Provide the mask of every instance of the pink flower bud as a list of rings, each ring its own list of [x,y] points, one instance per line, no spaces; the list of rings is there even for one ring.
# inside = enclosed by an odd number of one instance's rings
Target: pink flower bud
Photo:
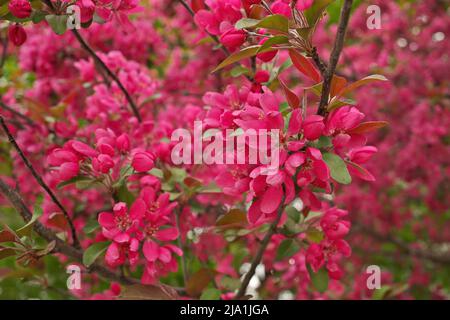
[[[303,11],[311,7],[314,1],[315,0],[298,0],[296,6],[297,9],[301,11]]]
[[[15,25],[10,25],[8,31],[8,36],[12,43],[17,46],[21,46],[26,40],[27,39],[27,35],[25,30],[22,26],[18,24],[13,24]]]
[[[221,35],[220,40],[221,43],[226,47],[231,50],[241,46],[245,41],[246,37],[246,33],[242,30],[237,30],[233,28],[232,28],[227,31]]]
[[[11,0],[8,5],[8,8],[12,15],[20,19],[28,18],[31,15],[32,9],[30,2],[27,0]]]
[[[273,13],[277,14],[281,14],[286,16],[286,17],[290,18],[291,14],[291,10],[289,4],[282,0],[277,0],[271,5],[271,9]]]
[[[258,70],[255,75],[254,78],[254,80],[258,83],[263,83],[269,81],[270,77],[270,74],[265,70]]]
[[[151,170],[154,166],[154,160],[153,156],[149,153],[145,152],[139,152],[134,155],[132,162],[132,167],[138,172],[145,172]]]
[[[273,51],[269,51],[262,53],[257,54],[257,58],[262,61],[264,62],[268,62],[272,60],[276,55],[278,51],[276,50],[271,50]],[[268,39],[269,38],[264,38],[258,43],[261,45],[265,43]]]
[[[323,122],[323,117],[318,115],[311,115],[305,119],[303,125],[304,135],[306,139],[311,140],[315,140],[319,138],[322,134],[325,127],[325,126]]]
[[[124,133],[118,137],[116,141],[116,145],[119,151],[121,152],[125,152],[129,151],[130,147],[130,140],[128,135]]]
[[[77,162],[65,162],[67,163],[63,163],[60,167],[59,176],[61,180],[66,181],[78,175],[79,171],[79,166]]]
[[[95,170],[105,174],[109,172],[110,169],[114,167],[114,162],[112,158],[109,155],[105,154],[100,154],[100,155],[92,160],[92,165],[94,169]]]

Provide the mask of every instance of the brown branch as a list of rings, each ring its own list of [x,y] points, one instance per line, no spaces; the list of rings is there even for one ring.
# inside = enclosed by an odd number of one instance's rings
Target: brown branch
[[[323,82],[321,97],[318,109],[318,115],[326,115],[326,106],[328,105],[329,95],[330,92],[332,79],[336,69],[337,64],[339,60],[340,54],[342,50],[351,10],[352,6],[353,0],[345,0],[344,4],[341,10],[339,24],[333,48],[331,53],[330,58]]]
[[[48,242],[55,241],[55,248],[53,252],[61,253],[72,258],[82,264],[83,256],[83,251],[65,243],[59,238],[56,235],[53,231],[47,228],[38,221],[35,221],[33,225],[34,231]],[[9,186],[0,178],[0,190],[19,213],[25,222],[31,221],[32,214],[23,201],[20,195]],[[90,272],[95,272],[107,279],[120,282],[127,285],[129,284],[138,283],[135,279],[124,277],[114,272],[95,262],[88,270]]]
[[[77,237],[75,228],[71,219],[67,211],[54,194],[39,174],[34,168],[32,164],[24,154],[9,130],[2,116],[0,116],[0,124],[8,138],[10,142],[16,150],[19,155],[34,177],[39,184],[47,193],[55,204],[60,208],[68,223],[70,228],[73,242],[75,247],[80,247],[79,242]]]
[[[277,231],[277,226],[280,221],[282,214],[284,210],[284,206],[283,204],[285,199],[283,195],[283,197],[275,219],[271,225],[268,231],[263,239],[257,252],[251,263],[250,269],[245,275],[240,287],[234,299],[240,299],[245,296],[246,291],[251,279],[255,273],[257,267],[260,263],[262,259],[264,253],[272,237]]]
[[[5,36],[5,38],[2,38],[2,52],[0,60],[0,69],[3,68],[5,62],[7,57],[8,46],[9,42],[8,36]]]
[[[25,121],[28,125],[33,126],[37,126],[37,124],[30,118],[17,111],[4,103],[5,102],[1,101],[1,96],[0,99],[0,107],[16,116],[21,119]]]
[[[373,238],[379,241],[391,243],[393,244],[403,251],[408,254],[419,258],[424,259],[437,263],[445,265],[450,265],[450,255],[437,254],[437,253],[427,250],[420,249],[411,247],[408,243],[396,238],[389,234],[384,235],[372,229],[358,223],[354,223],[354,229],[359,230]]]
[[[142,122],[142,119],[138,109],[130,94],[124,86],[116,74],[112,72],[109,68],[100,58],[95,52],[87,43],[76,29],[73,29],[72,32],[81,45],[91,56],[95,60],[96,65],[100,66],[113,81],[117,84],[119,88],[125,96],[125,97],[129,104],[135,116],[139,122]]]
[[[219,44],[222,51],[228,56],[230,55],[230,51],[224,46],[221,43],[218,37],[212,34],[206,30],[203,31],[206,32],[210,38],[214,40],[217,44]],[[195,16],[195,12],[192,9],[186,2],[185,0],[178,0],[183,6],[190,14],[193,18]],[[248,75],[245,75],[245,76],[250,82],[254,83],[254,78]],[[234,64],[239,65],[239,63],[236,63]]]

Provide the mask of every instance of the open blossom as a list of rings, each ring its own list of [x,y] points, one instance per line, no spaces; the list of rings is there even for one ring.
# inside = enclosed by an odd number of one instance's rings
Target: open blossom
[[[109,265],[114,266],[122,265],[128,256],[131,266],[137,263],[138,256],[139,242],[135,237],[140,217],[138,207],[133,205],[128,212],[126,204],[122,202],[115,204],[113,209],[113,213],[105,212],[100,213],[98,219],[99,223],[102,228],[103,235],[107,238],[113,240],[106,252],[105,260]]]
[[[350,222],[346,220],[342,220],[342,218],[348,215],[347,211],[335,208],[331,208],[326,211],[320,222],[320,225],[325,234],[328,239],[333,240],[339,239],[347,235],[350,229]]]

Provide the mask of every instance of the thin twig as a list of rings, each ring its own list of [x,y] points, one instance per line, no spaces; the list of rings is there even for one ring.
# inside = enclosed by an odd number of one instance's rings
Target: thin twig
[[[73,29],[72,32],[81,45],[92,57],[97,65],[101,67],[113,81],[117,84],[119,88],[125,96],[125,97],[129,104],[135,116],[139,122],[142,122],[142,119],[138,109],[130,94],[124,86],[116,74],[112,72],[109,68],[100,58],[91,47],[87,43],[76,29]]]
[[[437,263],[445,265],[450,265],[450,255],[439,254],[435,252],[428,250],[424,250],[417,248],[413,248],[407,243],[388,234],[384,235],[371,228],[369,228],[361,224],[357,223],[353,223],[355,230],[359,230],[373,238],[379,241],[387,242],[393,244],[403,251],[412,256],[424,259]]]
[[[183,0],[178,0],[189,13],[192,17],[195,17],[195,13],[189,5]],[[211,38],[218,44],[221,44],[221,43],[218,37],[212,34],[208,31],[206,30],[204,30],[208,35]],[[230,53],[228,49],[222,45],[221,45],[221,49],[223,50],[226,55],[230,55]]]
[[[0,69],[2,69],[6,60],[7,56],[7,55],[9,40],[7,36],[4,37],[6,38],[2,38],[2,53],[0,61]]]
[[[25,121],[28,125],[33,126],[37,126],[37,123],[35,122],[30,118],[17,111],[4,103],[5,102],[1,101],[1,96],[0,98],[0,107],[16,116],[21,119]]]
[[[209,31],[205,30],[204,30],[208,35],[211,39],[213,39],[216,43],[220,45],[221,50],[228,56],[230,55],[230,51],[224,46],[221,43],[218,37],[210,33]],[[195,12],[192,9],[186,2],[185,0],[178,0],[183,6],[190,14],[193,18],[195,16]],[[254,83],[254,78],[248,75],[244,75],[250,82]],[[234,63],[237,65],[239,65],[239,63]]]
[[[32,164],[24,154],[9,130],[2,116],[0,116],[0,124],[2,127],[10,142],[16,150],[21,158],[32,174],[41,187],[45,190],[55,204],[59,207],[66,219],[69,225],[71,232],[73,243],[76,248],[80,247],[80,245],[77,237],[75,228],[73,223],[67,211],[54,194],[39,174],[34,168]]]
[[[338,61],[342,50],[351,10],[352,6],[353,0],[345,0],[344,4],[341,10],[339,24],[333,48],[330,57],[327,70],[324,79],[322,89],[321,97],[318,109],[318,115],[326,115],[326,106],[328,105],[329,95],[330,92],[332,79],[335,72]]]
[[[51,230],[47,228],[38,221],[34,221],[33,227],[37,234],[49,242],[55,241],[55,247],[54,252],[58,252],[70,257],[81,263],[82,263],[83,251],[65,243]],[[0,192],[4,194],[21,216],[26,223],[32,219],[32,214],[22,199],[20,195],[9,186],[0,178]],[[106,278],[126,284],[138,283],[135,279],[127,278],[115,273],[95,262],[89,269],[89,272],[96,272]]]
[[[240,287],[235,297],[235,299],[239,300],[245,295],[246,291],[251,279],[255,273],[257,267],[260,263],[262,259],[264,253],[272,237],[277,231],[277,226],[280,221],[282,214],[284,210],[284,195],[283,197],[275,219],[271,225],[268,231],[263,239],[257,252],[251,264],[249,271],[245,275]]]

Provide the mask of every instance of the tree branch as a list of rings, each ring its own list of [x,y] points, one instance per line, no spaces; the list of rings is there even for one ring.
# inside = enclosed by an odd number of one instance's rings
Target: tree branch
[[[33,120],[19,112],[7,105],[2,101],[0,96],[0,107],[16,116],[21,119],[25,121],[28,125],[33,126],[37,126],[37,125]]]
[[[42,225],[39,221],[35,221],[33,225],[34,231],[48,242],[55,241],[56,245],[54,251],[55,252],[61,253],[72,258],[82,264],[83,251],[65,243],[51,230]],[[20,195],[10,187],[0,178],[0,192],[3,193],[10,202],[19,213],[25,222],[31,221],[32,214],[23,201]],[[111,280],[120,282],[124,284],[128,284],[139,283],[134,279],[124,277],[108,269],[97,263],[94,263],[88,270],[91,272],[96,272],[102,276]]]
[[[0,124],[8,138],[10,142],[16,150],[21,158],[32,174],[41,187],[45,190],[55,204],[60,208],[68,223],[70,228],[73,242],[74,246],[78,248],[80,245],[77,237],[75,228],[71,219],[67,211],[54,194],[35,169],[31,163],[24,154],[12,135],[7,126],[2,116],[0,116]]]
[[[450,265],[450,255],[436,254],[438,253],[430,251],[411,247],[409,244],[399,239],[395,238],[391,235],[383,235],[372,229],[358,223],[354,223],[355,229],[359,229],[364,233],[377,240],[394,244],[396,246],[403,251],[412,256],[424,259],[437,263],[445,265]]]
[[[330,58],[323,82],[321,97],[319,104],[318,111],[318,115],[326,115],[326,106],[328,105],[329,95],[331,87],[331,84],[336,68],[342,50],[351,10],[352,6],[353,0],[345,0],[344,4],[341,10],[339,24],[333,48],[331,53]]]
[[[272,237],[277,231],[277,226],[280,221],[282,214],[284,210],[284,206],[283,204],[285,199],[283,195],[283,197],[275,219],[271,225],[267,233],[263,239],[257,252],[252,262],[249,271],[245,275],[240,287],[234,299],[241,299],[245,295],[246,291],[251,279],[255,273],[257,267],[260,263],[262,259],[264,253]]]
[[[124,86],[116,74],[113,73],[109,68],[100,58],[95,52],[87,43],[76,29],[73,29],[72,32],[81,45],[92,57],[97,65],[101,67],[113,81],[117,84],[119,88],[125,96],[125,97],[129,104],[135,116],[139,122],[142,122],[142,119],[140,115],[137,107],[130,94]]]

